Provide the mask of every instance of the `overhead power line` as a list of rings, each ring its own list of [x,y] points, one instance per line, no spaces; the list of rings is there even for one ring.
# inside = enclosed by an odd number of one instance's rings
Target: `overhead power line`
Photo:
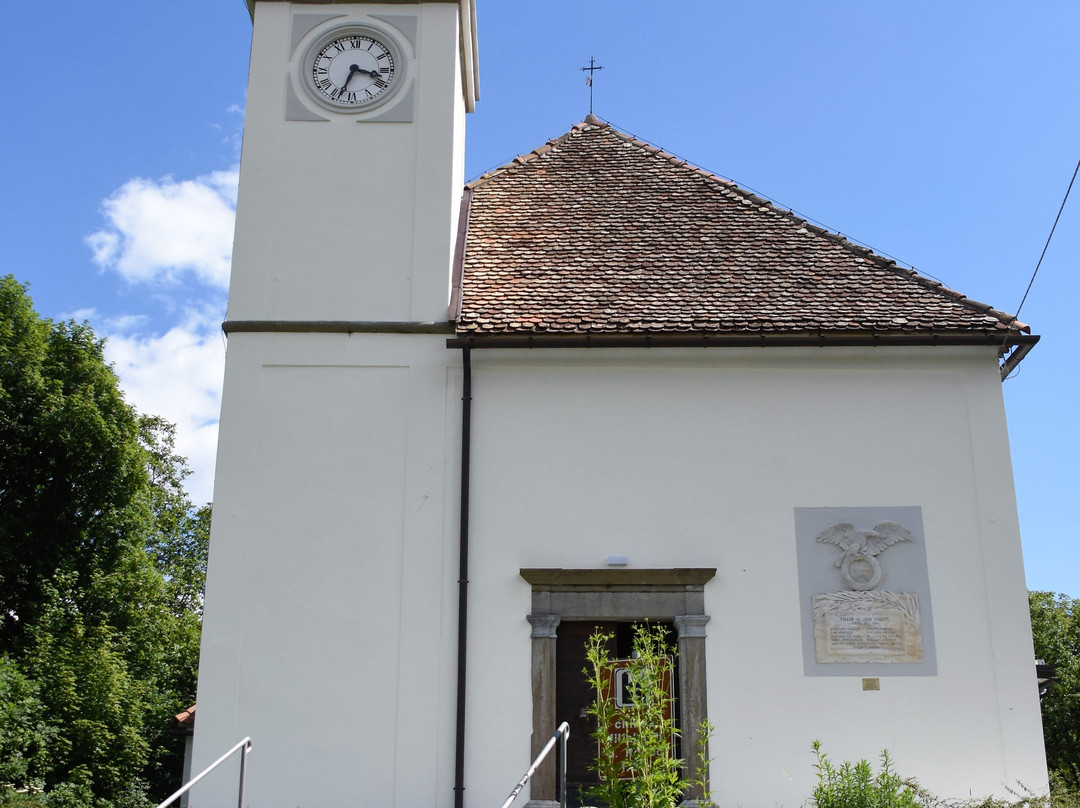
[[[1002,343],[1003,348],[1013,328],[1018,326],[1020,313],[1034,282],[1052,239],[1080,169],[1080,159],[1077,164],[1047,238],[1044,246],[1020,303],[1015,312],[1009,331]],[[1015,366],[1002,381],[1008,380],[1015,370]]]
[[[1018,319],[1021,310],[1032,287],[1034,281],[1048,248],[1055,231],[1076,178],[1080,169],[1080,161],[1079,159],[1054,221],[1041,254],[1031,278],[1015,314]]]

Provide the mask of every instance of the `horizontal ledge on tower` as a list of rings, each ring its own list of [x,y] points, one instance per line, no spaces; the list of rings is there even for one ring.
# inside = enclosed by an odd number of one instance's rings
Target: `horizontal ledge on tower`
[[[341,333],[448,334],[453,333],[453,324],[449,322],[372,321],[309,320],[235,320],[222,323],[222,329],[225,334],[238,333]]]

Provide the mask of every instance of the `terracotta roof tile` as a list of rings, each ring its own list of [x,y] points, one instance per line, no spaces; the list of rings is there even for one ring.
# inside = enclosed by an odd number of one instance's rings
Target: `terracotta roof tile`
[[[798,332],[960,332],[1003,335],[1018,326],[1010,316],[979,303],[800,218],[722,179],[603,124],[585,124],[467,185],[471,198],[462,270],[462,297],[457,323],[458,335],[731,333]]]

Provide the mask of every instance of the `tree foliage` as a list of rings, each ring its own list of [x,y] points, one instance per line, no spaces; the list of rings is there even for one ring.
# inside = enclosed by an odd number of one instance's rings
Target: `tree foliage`
[[[1054,666],[1056,680],[1042,700],[1043,731],[1048,764],[1052,777],[1060,785],[1073,791],[1080,790],[1080,600],[1061,594],[1034,591],[1029,593],[1029,597],[1035,653],[1037,657]]]
[[[103,359],[103,346],[86,324],[55,323],[38,318],[23,287],[9,275],[0,281],[0,444],[3,448],[0,486],[0,651],[17,648],[24,628],[34,622],[43,600],[43,586],[61,566],[77,571],[115,562],[125,538],[137,528],[129,508],[144,479],[136,413],[124,403],[115,375]]]
[[[7,804],[16,790],[41,790],[48,806],[136,807],[173,790],[178,782],[183,740],[173,732],[173,716],[193,703],[210,508],[194,509],[181,486],[188,472],[174,445],[174,427],[161,419],[141,415],[125,402],[114,372],[104,358],[103,345],[88,325],[39,318],[22,284],[10,276],[0,278],[0,804]]]

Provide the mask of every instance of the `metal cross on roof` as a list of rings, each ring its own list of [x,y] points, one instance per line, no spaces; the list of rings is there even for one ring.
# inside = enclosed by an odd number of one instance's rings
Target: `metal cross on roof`
[[[603,69],[603,66],[597,66],[593,57],[590,57],[590,62],[589,66],[579,68],[583,71],[588,71],[589,75],[586,79],[586,83],[590,90],[590,100],[589,115],[593,115],[593,75],[595,71]]]

